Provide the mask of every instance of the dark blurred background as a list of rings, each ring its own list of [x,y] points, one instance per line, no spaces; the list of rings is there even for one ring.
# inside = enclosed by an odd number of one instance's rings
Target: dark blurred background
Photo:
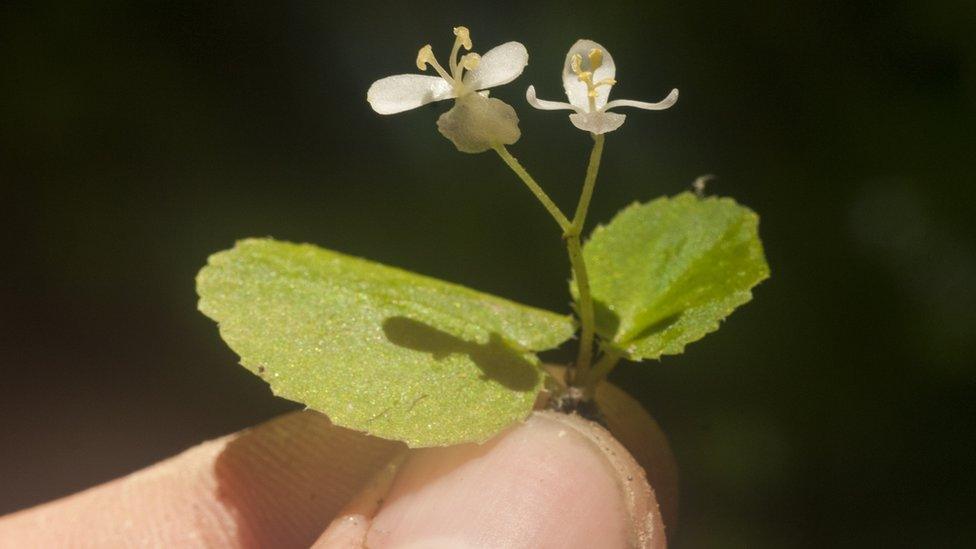
[[[976,244],[973,202],[976,89],[976,9],[970,1],[888,2],[526,3],[522,5],[277,3],[273,6],[122,2],[6,5],[0,9],[0,186],[2,193],[0,304],[0,514],[68,494],[152,463],[205,439],[253,424],[297,406],[272,397],[262,382],[241,368],[196,305],[193,277],[209,255],[249,235],[311,242],[555,310],[568,311],[567,261],[552,221],[496,156],[459,154],[434,128],[445,102],[388,118],[374,114],[364,92],[375,78],[414,70],[416,50],[428,41],[443,60],[457,23],[471,27],[477,52],[511,39],[525,42],[532,59],[521,79],[492,93],[518,109],[524,137],[512,150],[567,210],[577,197],[590,141],[561,114],[533,111],[523,101],[524,88],[534,82],[543,98],[561,99],[560,69],[565,50],[580,36],[607,45],[619,65],[614,97],[655,100],[679,86],[682,100],[661,114],[629,110],[625,127],[610,135],[590,220],[605,221],[628,202],[684,191],[699,174],[717,174],[709,191],[734,197],[757,211],[773,277],[719,330],[676,357],[620,367],[612,378],[641,400],[668,431],[682,471],[682,519],[673,547],[970,547],[976,537],[976,414]]]

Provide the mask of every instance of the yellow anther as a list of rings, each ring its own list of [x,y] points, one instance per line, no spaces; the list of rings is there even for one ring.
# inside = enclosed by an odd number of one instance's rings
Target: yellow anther
[[[597,97],[598,93],[596,89],[601,86],[612,86],[616,83],[615,79],[609,78],[600,81],[594,84],[590,81],[586,81],[588,88],[588,97]],[[580,79],[582,80],[582,76]]]
[[[472,42],[470,36],[470,32],[468,28],[463,26],[459,26],[452,29],[455,35],[460,43],[466,50],[470,50],[472,47]]]
[[[590,111],[596,111],[596,100],[599,96],[598,87],[603,86],[612,86],[617,82],[612,78],[607,78],[595,83],[593,81],[594,71],[601,67],[603,63],[604,55],[603,51],[597,48],[593,48],[587,54],[588,70],[583,70],[583,57],[580,53],[573,54],[570,60],[570,68],[577,77],[579,81],[586,85]]]
[[[571,59],[571,69],[575,75],[580,75],[582,71],[581,65],[582,61],[582,56],[579,54],[574,54]]]
[[[479,65],[481,57],[479,54],[471,52],[461,57],[460,61],[460,65],[466,70],[473,70]]]
[[[417,67],[422,71],[425,71],[429,63],[435,62],[431,45],[429,44],[422,47],[418,52],[416,63]]]
[[[602,64],[603,60],[603,54],[602,50],[594,48],[590,51],[588,55],[590,66],[590,70],[594,71],[599,68]]]

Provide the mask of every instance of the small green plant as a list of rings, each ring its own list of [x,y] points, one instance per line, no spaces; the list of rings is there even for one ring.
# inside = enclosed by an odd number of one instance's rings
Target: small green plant
[[[468,28],[457,26],[447,69],[438,63],[429,44],[420,49],[416,64],[422,72],[432,67],[438,76],[411,74],[391,76],[374,82],[367,94],[368,103],[380,114],[394,114],[436,101],[454,99],[454,106],[438,118],[438,128],[462,153],[495,152],[538,199],[558,225],[567,248],[572,273],[573,315],[536,309],[456,285],[313,246],[262,239],[242,240],[232,249],[214,254],[197,277],[200,310],[218,323],[222,337],[241,358],[242,365],[266,379],[274,393],[327,414],[335,424],[416,446],[433,446],[485,440],[530,413],[548,377],[535,353],[558,347],[578,333],[577,359],[568,369],[568,389],[560,404],[586,402],[620,360],[640,361],[682,352],[686,345],[717,329],[721,320],[751,298],[751,288],[770,275],[758,234],[758,215],[728,198],[703,197],[702,189],[627,207],[606,225],[597,228],[584,245],[581,238],[599,170],[606,134],[621,127],[626,116],[609,110],[622,107],[661,111],[677,102],[677,89],[658,103],[608,99],[617,74],[610,52],[595,42],[581,39],[569,49],[561,72],[568,103],[540,100],[531,85],[525,94],[530,105],[543,110],[569,110],[572,125],[592,135],[593,145],[576,211],[567,217],[508,149],[521,135],[515,110],[485,90],[516,80],[529,60],[525,46],[517,42],[504,43],[481,56],[473,52]]]

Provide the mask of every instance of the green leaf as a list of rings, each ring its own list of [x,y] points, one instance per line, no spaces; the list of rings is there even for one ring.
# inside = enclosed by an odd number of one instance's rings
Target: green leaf
[[[484,440],[530,412],[544,378],[533,351],[553,348],[572,336],[576,327],[569,317],[524,306],[459,286],[305,244],[294,244],[265,239],[240,240],[233,249],[213,255],[197,277],[200,311],[219,323],[221,336],[240,357],[242,365],[266,379],[274,394],[302,403],[329,416],[338,425],[405,442],[412,446],[432,446]]]
[[[758,215],[728,198],[699,198],[687,192],[673,197],[658,199],[645,204],[635,204],[621,211],[608,225],[596,228],[583,250],[597,315],[597,331],[606,344],[634,360],[658,358],[662,355],[682,353],[686,345],[717,329],[721,320],[752,297],[750,289],[770,275],[758,234]]]

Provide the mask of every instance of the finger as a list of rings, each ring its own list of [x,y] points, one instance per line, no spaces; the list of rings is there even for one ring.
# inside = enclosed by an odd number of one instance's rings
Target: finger
[[[402,454],[400,459],[393,460],[342,510],[322,536],[316,542],[314,547],[337,548],[362,548],[372,519],[376,514],[385,497],[386,497],[407,454]]]
[[[313,412],[298,412],[278,418],[255,428],[199,445],[156,465],[92,489],[0,519],[0,547],[54,547],[69,543],[80,546],[148,545],[153,546],[307,547],[374,474],[406,449],[402,444],[385,441],[333,426],[324,416]]]
[[[631,454],[646,473],[649,484],[653,487],[665,524],[672,533],[676,529],[678,522],[679,489],[677,464],[666,436],[660,426],[636,399],[612,383],[600,383],[596,389],[595,399],[608,430]],[[560,385],[565,386],[566,368],[547,364],[546,369]]]
[[[467,445],[418,451],[402,466],[372,517],[368,505],[343,512],[320,539],[316,547],[514,547],[665,547],[664,528],[657,502],[640,466],[608,432],[595,424],[577,417],[553,412],[536,412],[524,423],[509,430],[485,445]],[[379,500],[375,487],[368,500]]]
[[[653,488],[660,507],[664,523],[672,533],[677,528],[679,495],[678,474],[677,464],[666,436],[659,425],[637,401],[623,390],[611,383],[602,383],[597,388],[595,398],[603,414],[608,429],[613,435],[631,454],[646,473],[648,482]]]

